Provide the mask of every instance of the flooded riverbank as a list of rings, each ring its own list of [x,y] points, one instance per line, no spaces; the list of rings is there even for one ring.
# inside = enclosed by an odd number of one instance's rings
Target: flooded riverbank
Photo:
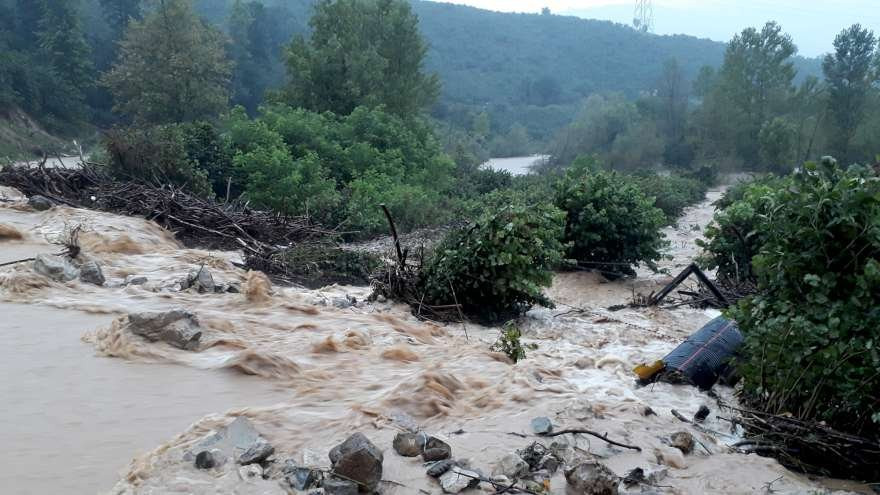
[[[634,364],[657,360],[717,313],[683,308],[606,310],[608,306],[628,302],[634,291],[647,293],[661,286],[669,277],[641,271],[638,279],[609,282],[591,273],[560,274],[547,292],[560,306],[555,310],[534,309],[519,321],[526,343],[536,346],[518,364],[488,350],[499,329],[457,325],[439,326],[415,320],[405,307],[389,303],[364,303],[369,288],[333,287],[318,291],[270,287],[260,275],[244,273],[232,264],[240,254],[183,249],[169,233],[144,220],[62,207],[36,213],[18,203],[0,203],[0,223],[17,229],[22,238],[0,241],[0,261],[24,254],[58,250],[49,241],[73,225],[84,225],[83,254],[101,263],[108,281],[103,288],[79,282],[49,282],[26,263],[0,268],[0,296],[17,316],[0,327],[16,343],[8,349],[29,349],[44,356],[8,356],[11,376],[35,362],[24,390],[11,383],[8,394],[19,397],[14,415],[25,434],[8,435],[16,425],[1,425],[4,433],[24,455],[13,461],[19,470],[41,473],[47,448],[67,459],[86,449],[95,456],[63,473],[68,492],[89,493],[99,487],[112,493],[287,493],[279,478],[253,480],[240,476],[234,465],[198,471],[184,455],[197,441],[239,416],[248,417],[275,448],[275,458],[326,469],[329,449],[359,430],[384,451],[383,494],[439,493],[436,481],[427,477],[420,459],[399,457],[391,448],[392,437],[404,427],[415,425],[449,442],[457,459],[470,459],[473,466],[489,473],[500,458],[539,439],[530,435],[530,419],[544,415],[560,427],[586,427],[641,448],[639,452],[617,448],[594,438],[571,435],[557,437],[579,452],[596,457],[620,476],[636,467],[667,472],[658,489],[665,493],[756,493],[771,481],[777,493],[803,493],[823,487],[803,476],[786,471],[774,460],[730,451],[739,433],[718,417],[717,399],[692,387],[663,384],[637,388],[631,370]],[[183,350],[127,333],[121,315],[129,311],[184,309],[197,314],[204,334],[196,351]],[[692,243],[710,217],[715,193],[666,231],[673,243],[667,267],[673,270],[690,261],[697,248]],[[205,294],[180,288],[188,272],[207,266],[219,283],[241,285],[241,293]],[[712,436],[690,427],[671,415],[672,408],[690,416],[703,404],[713,410],[704,427],[720,433]],[[704,445],[686,457],[668,444],[670,434],[688,430]],[[20,493],[36,493],[63,480],[52,478],[23,480]],[[564,493],[566,483],[559,471],[549,481],[550,493]],[[51,426],[36,413],[42,410],[59,411]],[[333,300],[353,297],[357,304],[334,308]],[[719,387],[715,391],[726,401],[735,402],[730,389]],[[105,415],[91,418],[78,413],[97,406]],[[130,275],[146,277],[143,285],[123,284]],[[125,458],[136,458],[116,477]],[[144,455],[144,444],[157,447]]]

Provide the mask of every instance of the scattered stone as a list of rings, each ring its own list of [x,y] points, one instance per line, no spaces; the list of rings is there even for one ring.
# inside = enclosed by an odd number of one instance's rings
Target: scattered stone
[[[679,449],[664,446],[655,450],[655,456],[658,463],[677,469],[682,469],[686,467],[686,462],[683,453]]]
[[[162,341],[184,350],[192,350],[197,349],[202,333],[196,317],[191,313],[184,310],[173,310],[166,312],[154,312],[134,313],[129,315],[129,328],[132,333],[139,335],[151,341]]]
[[[134,275],[130,275],[125,278],[124,285],[142,285],[146,284],[148,280],[145,276]]]
[[[535,442],[524,449],[516,451],[519,457],[527,463],[530,468],[534,470],[538,469],[542,460],[548,453],[548,449],[542,444]]]
[[[501,485],[505,487],[509,486],[511,484],[511,480],[506,476],[502,475],[497,475],[492,477],[491,481],[499,485]]]
[[[617,487],[619,483],[619,478],[605,466],[595,461],[586,461],[565,471],[565,477],[571,492],[580,495],[612,495],[617,493]]]
[[[503,475],[509,478],[519,478],[528,473],[530,465],[518,455],[514,454],[508,454],[501,459],[496,465],[493,471],[493,475]]]
[[[695,422],[702,422],[708,417],[710,413],[710,409],[705,405],[701,405],[698,411],[693,418]]]
[[[643,412],[643,416],[648,417],[646,416],[656,415],[656,412],[649,406],[645,406]]]
[[[93,261],[88,261],[82,265],[80,269],[80,279],[84,282],[100,286],[104,285],[106,281],[101,268],[97,262]]]
[[[346,309],[351,307],[356,304],[356,298],[349,296],[343,297],[334,297],[332,300],[332,305],[339,309]]]
[[[241,285],[237,282],[230,282],[226,288],[226,292],[229,293],[236,293],[236,294],[241,292]]]
[[[28,205],[32,208],[37,211],[44,211],[49,209],[53,207],[54,203],[46,197],[40,195],[36,195],[28,198]]]
[[[191,271],[187,278],[186,288],[194,288],[201,293],[213,293],[215,290],[215,283],[212,275],[209,269],[203,266],[196,270]]]
[[[476,487],[472,485],[475,478],[478,486],[479,482],[479,475],[476,471],[467,470],[457,466],[454,466],[442,475],[439,479],[441,487],[444,493],[456,494],[466,489]]]
[[[434,478],[438,478],[442,475],[448,471],[454,466],[454,462],[448,459],[445,459],[434,463],[428,468],[426,474]]]
[[[531,480],[523,480],[523,487],[526,489],[536,493],[542,493],[546,491],[546,488],[544,484]]]
[[[341,444],[330,450],[329,457],[332,463],[332,472],[359,483],[369,491],[375,490],[382,476],[383,453],[366,437],[359,432],[352,435]]]
[[[239,467],[238,471],[240,478],[244,481],[249,481],[257,479],[262,479],[263,475],[263,470],[261,466],[257,464],[250,464]]]
[[[534,481],[541,483],[548,481],[552,478],[552,474],[546,470],[542,469],[529,473],[529,478]]]
[[[622,481],[626,486],[630,486],[643,483],[647,480],[644,470],[640,467],[636,467],[627,473],[622,480]]]
[[[303,491],[318,486],[322,480],[322,472],[306,467],[297,466],[292,460],[288,460],[282,472],[285,479],[292,488]]]
[[[577,456],[576,452],[572,446],[564,441],[553,441],[549,448],[550,453],[562,464],[574,465]]]
[[[553,432],[553,427],[552,423],[550,419],[546,417],[538,417],[531,420],[531,426],[534,432],[538,435],[544,435]]]
[[[421,433],[417,433],[401,432],[396,435],[393,441],[393,449],[400,455],[406,457],[415,457],[423,453],[423,448],[427,442],[427,438],[425,434]]]
[[[265,441],[250,421],[243,417],[238,417],[228,425],[221,428],[215,433],[207,436],[197,443],[193,448],[184,455],[185,460],[193,459],[193,453],[208,450],[215,451],[226,458],[237,459],[245,452],[255,445]]]
[[[689,454],[693,451],[695,444],[695,439],[689,432],[683,431],[673,433],[670,437],[670,445],[682,451],[685,455]]]
[[[195,467],[199,469],[209,469],[220,466],[224,463],[225,459],[221,452],[217,449],[213,449],[209,450],[204,450],[198,453],[195,457]]]
[[[665,467],[657,467],[646,473],[647,482],[652,485],[656,485],[663,481],[667,477],[668,473],[668,469]]]
[[[225,284],[221,283],[216,283],[214,287],[214,293],[219,294],[226,293],[227,291],[227,287]]]
[[[261,463],[264,461],[275,452],[274,447],[262,438],[260,438],[243,453],[239,457],[238,464],[247,465],[257,463]]]
[[[324,480],[322,487],[325,495],[358,495],[359,488],[357,484],[351,481],[337,478],[329,478]]]
[[[423,456],[424,461],[429,462],[451,458],[452,454],[451,447],[445,442],[435,437],[429,437],[425,445]]]
[[[79,276],[80,271],[65,258],[58,256],[45,254],[41,254],[36,256],[34,263],[34,270],[38,273],[58,282],[68,282],[75,279]]]

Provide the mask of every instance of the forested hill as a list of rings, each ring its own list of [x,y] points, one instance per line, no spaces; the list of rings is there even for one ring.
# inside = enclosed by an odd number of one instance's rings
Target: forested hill
[[[620,91],[632,96],[654,87],[665,61],[676,57],[691,79],[703,65],[721,65],[725,44],[682,35],[672,36],[645,35],[621,24],[566,16],[500,13],[458,5],[419,1],[412,4],[421,21],[421,29],[431,46],[427,66],[440,74],[444,84],[444,95],[454,101],[473,103],[496,103],[525,102],[539,105],[569,101],[601,91]]]

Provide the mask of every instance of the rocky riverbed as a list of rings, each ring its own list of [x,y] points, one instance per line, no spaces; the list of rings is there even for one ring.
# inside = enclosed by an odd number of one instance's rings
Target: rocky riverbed
[[[194,409],[170,383],[196,373],[200,377],[186,395],[211,407],[169,434],[152,439],[154,448],[146,452],[133,445],[121,473],[118,448],[102,456],[100,442],[27,444],[27,437],[7,435],[17,426],[3,423],[4,435],[21,444],[6,445],[6,452],[26,452],[15,459],[20,470],[45,472],[43,452],[50,451],[73,464],[84,449],[97,458],[86,470],[68,470],[61,475],[69,492],[92,492],[96,470],[117,480],[100,488],[106,493],[351,493],[373,488],[385,494],[491,492],[513,486],[536,493],[751,493],[824,493],[829,485],[783,469],[775,460],[735,452],[730,446],[740,438],[717,405],[716,396],[735,403],[732,390],[717,386],[712,393],[664,383],[638,388],[631,370],[635,364],[657,360],[718,313],[684,308],[607,310],[664,285],[669,275],[641,272],[637,279],[609,282],[592,273],[560,273],[548,293],[559,305],[555,310],[534,309],[518,322],[531,349],[516,363],[489,349],[500,330],[472,325],[436,325],[415,320],[405,307],[387,302],[366,303],[369,288],[333,286],[318,290],[273,287],[264,276],[235,268],[240,253],[183,249],[168,232],[145,220],[56,206],[40,210],[8,188],[0,191],[0,263],[29,258],[40,259],[0,267],[0,296],[12,317],[0,327],[8,337],[43,324],[42,313],[71,315],[52,324],[58,338],[76,331],[82,360],[117,364],[146,383],[153,377],[162,388],[148,396],[113,373],[78,378],[106,385],[93,387],[95,400],[128,401],[138,414],[114,410],[125,429],[156,432],[155,423],[176,421]],[[698,252],[694,242],[711,217],[711,202],[721,194],[714,192],[666,232],[673,244],[665,266],[674,273]],[[82,251],[73,263],[49,257],[60,250],[55,243],[79,225]],[[70,398],[57,374],[36,372],[28,389]],[[35,397],[12,386],[7,402],[26,424]],[[675,418],[673,409],[690,418],[703,406],[710,412],[699,428]],[[38,480],[13,482],[13,493],[40,493]],[[566,429],[590,429],[624,447],[587,434],[547,435]],[[235,392],[217,399],[214,386],[227,383]],[[52,432],[59,438],[76,434],[73,426]],[[85,405],[73,402],[63,405],[72,411]],[[57,336],[43,330],[42,338],[51,342]],[[103,431],[91,431],[89,439],[101,438]]]

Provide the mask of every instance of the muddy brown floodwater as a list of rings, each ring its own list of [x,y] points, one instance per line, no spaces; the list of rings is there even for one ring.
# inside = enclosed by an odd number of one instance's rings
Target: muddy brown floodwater
[[[626,303],[634,292],[657,290],[670,276],[641,272],[637,279],[611,282],[589,273],[559,274],[547,293],[560,304],[556,310],[534,309],[519,321],[526,343],[537,346],[518,364],[488,350],[499,329],[458,325],[438,326],[415,320],[405,307],[388,303],[362,303],[341,310],[327,303],[346,294],[363,301],[370,289],[334,286],[317,291],[272,287],[261,274],[243,272],[232,265],[241,254],[183,249],[168,232],[145,220],[61,207],[36,213],[17,200],[0,201],[0,225],[19,233],[0,240],[0,262],[59,250],[51,242],[73,226],[83,225],[82,254],[103,264],[106,286],[52,282],[34,272],[29,262],[0,268],[0,333],[5,341],[0,356],[4,410],[0,425],[4,493],[87,493],[142,494],[289,493],[277,479],[243,479],[232,465],[201,471],[182,458],[189,447],[236,417],[246,416],[276,448],[276,457],[319,468],[328,466],[327,451],[352,433],[360,430],[385,452],[383,494],[440,493],[418,459],[398,457],[391,448],[392,438],[402,427],[416,425],[450,443],[456,456],[489,473],[498,459],[537,440],[528,436],[530,419],[548,415],[558,427],[586,427],[642,448],[641,452],[618,449],[595,439],[568,435],[556,438],[598,458],[619,476],[636,467],[669,469],[661,493],[757,493],[771,483],[774,493],[824,492],[823,485],[782,468],[775,460],[735,453],[728,447],[741,436],[719,417],[716,399],[692,387],[663,384],[637,388],[631,370],[635,364],[657,360],[718,313],[683,308],[606,310],[609,305]],[[181,307],[197,314],[205,332],[196,352],[148,342],[126,331],[119,317],[129,311],[164,310]],[[711,217],[710,202],[721,194],[713,191],[705,203],[688,210],[676,226],[666,230],[672,245],[666,267],[675,272],[697,253],[693,243]],[[686,457],[667,444],[670,433],[691,428],[671,415],[672,408],[692,415],[703,404],[714,410],[705,424],[715,435],[690,430],[704,446]],[[218,282],[243,284],[241,294],[202,294],[180,290],[179,282],[192,268],[209,267]],[[565,493],[565,481],[559,472],[550,481],[551,493]],[[146,276],[145,285],[123,285],[128,275]],[[720,397],[735,404],[731,389],[715,387]],[[644,416],[648,406],[657,414]]]

